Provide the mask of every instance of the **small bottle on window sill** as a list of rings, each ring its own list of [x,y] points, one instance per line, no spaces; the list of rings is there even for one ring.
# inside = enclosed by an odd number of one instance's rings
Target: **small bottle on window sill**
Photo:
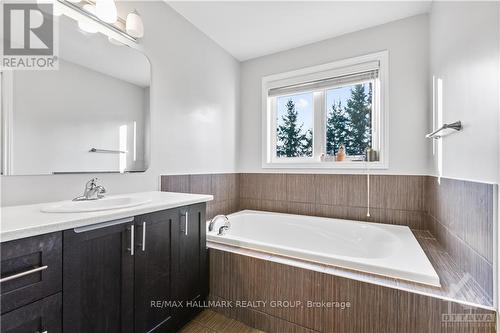
[[[378,151],[375,150],[370,148],[367,148],[366,153],[365,160],[368,162],[373,162],[378,161]]]
[[[341,144],[338,149],[335,159],[337,161],[344,161],[346,156],[345,153],[345,146],[342,144]]]

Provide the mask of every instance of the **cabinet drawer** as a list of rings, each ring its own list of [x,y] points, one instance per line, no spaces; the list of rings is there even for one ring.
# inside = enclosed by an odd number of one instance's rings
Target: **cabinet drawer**
[[[62,289],[62,233],[52,233],[49,234],[11,241],[0,244],[1,259],[0,270],[0,292],[1,312],[5,313],[48,296],[56,293]]]
[[[57,333],[61,332],[62,298],[60,293],[59,293],[4,314],[0,318],[0,328],[2,333],[31,333],[40,332]]]

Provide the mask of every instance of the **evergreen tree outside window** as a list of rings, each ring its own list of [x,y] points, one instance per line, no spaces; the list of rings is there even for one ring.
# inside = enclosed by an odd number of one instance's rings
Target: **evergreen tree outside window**
[[[365,155],[367,149],[372,147],[372,110],[373,82],[365,82],[358,84],[330,89],[326,91],[327,116],[326,125],[326,154],[333,156],[336,154],[339,147],[342,143],[345,147],[347,155]]]
[[[312,157],[313,151],[313,100],[312,93],[306,93],[289,96],[285,96],[277,98],[277,144],[276,151],[277,157]]]

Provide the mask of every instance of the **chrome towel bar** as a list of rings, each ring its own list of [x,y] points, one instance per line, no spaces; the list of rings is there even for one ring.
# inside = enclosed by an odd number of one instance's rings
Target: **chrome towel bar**
[[[127,153],[127,151],[117,150],[112,150],[102,149],[92,148],[88,151],[94,153],[112,153],[123,154]]]
[[[449,124],[444,124],[438,129],[426,135],[426,138],[429,138],[438,139],[442,137],[441,135],[436,135],[440,132],[446,129],[452,129],[456,131],[461,131],[463,128],[461,121],[457,121]]]

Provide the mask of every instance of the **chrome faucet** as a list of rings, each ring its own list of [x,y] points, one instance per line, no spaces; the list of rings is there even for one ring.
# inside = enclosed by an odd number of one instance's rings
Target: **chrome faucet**
[[[218,215],[212,218],[210,222],[209,221],[208,231],[213,231],[214,226],[216,221],[220,218],[224,218],[225,222],[224,221],[224,225],[219,228],[218,235],[224,235],[226,231],[230,229],[230,222],[227,216],[220,214],[222,215]]]
[[[228,225],[224,225],[220,227],[217,235],[220,236],[226,235],[225,234],[228,229],[229,230],[230,227]]]
[[[75,198],[74,197],[73,201],[77,201],[94,200],[100,199],[104,197],[104,193],[106,193],[106,189],[102,186],[101,185],[97,185],[96,180],[97,182],[98,178],[92,178],[86,183],[83,195]]]

